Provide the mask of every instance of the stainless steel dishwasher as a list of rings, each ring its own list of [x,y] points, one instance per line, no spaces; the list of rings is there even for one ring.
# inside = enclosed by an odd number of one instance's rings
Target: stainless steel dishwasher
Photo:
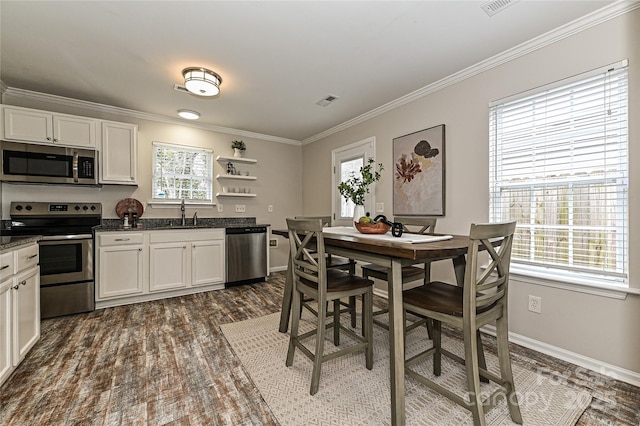
[[[226,228],[226,287],[256,282],[265,281],[268,274],[267,257],[267,226],[250,226]]]

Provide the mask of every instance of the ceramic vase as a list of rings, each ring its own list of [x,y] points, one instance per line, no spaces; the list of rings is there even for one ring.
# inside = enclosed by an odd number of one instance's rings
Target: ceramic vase
[[[245,150],[237,149],[239,148],[234,148],[234,157],[237,158],[243,158],[245,153]]]
[[[358,222],[360,217],[365,216],[365,209],[363,205],[355,205],[354,207],[353,222]]]

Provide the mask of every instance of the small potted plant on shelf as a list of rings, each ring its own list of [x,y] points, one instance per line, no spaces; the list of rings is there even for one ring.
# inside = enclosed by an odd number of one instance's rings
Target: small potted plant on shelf
[[[341,195],[351,201],[355,204],[354,211],[354,222],[358,222],[360,218],[365,216],[364,206],[365,196],[369,191],[370,185],[380,180],[382,172],[384,168],[382,163],[378,163],[376,171],[374,170],[375,160],[369,157],[367,164],[360,168],[360,175],[353,173],[350,178],[342,182],[338,185],[338,189]]]
[[[231,146],[234,150],[234,157],[239,158],[243,158],[245,154],[246,147],[245,143],[241,140],[233,140]]]

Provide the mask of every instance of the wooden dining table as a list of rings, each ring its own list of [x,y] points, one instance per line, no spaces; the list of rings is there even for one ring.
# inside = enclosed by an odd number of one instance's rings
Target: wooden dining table
[[[427,262],[452,259],[457,284],[462,286],[464,282],[465,268],[466,263],[465,258],[469,243],[469,236],[451,235],[449,239],[439,241],[415,243],[401,241],[412,234],[403,234],[404,238],[392,239],[387,233],[384,238],[352,232],[337,233],[331,228],[326,228],[323,234],[326,252],[333,255],[341,256],[363,262],[379,265],[390,269],[388,285],[390,366],[391,404],[391,421],[393,425],[405,425],[405,399],[404,342],[402,266]],[[279,329],[284,334],[288,330],[293,290],[292,264],[289,258]],[[288,230],[272,230],[272,234],[288,238]],[[443,234],[429,234],[436,236]]]

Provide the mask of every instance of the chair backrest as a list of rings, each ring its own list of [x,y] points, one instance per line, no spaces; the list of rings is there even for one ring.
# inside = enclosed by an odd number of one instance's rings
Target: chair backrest
[[[431,233],[435,233],[435,227],[437,222],[437,218],[433,217],[405,216],[394,216],[394,222],[398,222],[402,223],[404,232],[412,232],[420,234]],[[408,226],[415,227],[420,227],[420,230],[413,230]]]
[[[293,278],[296,283],[309,281],[317,284],[318,290],[321,296],[326,292],[326,261],[323,231],[323,224],[321,219],[295,219],[287,218],[287,223],[289,235],[291,263],[293,271]]]
[[[508,293],[509,273],[513,238],[516,226],[516,220],[511,222],[484,224],[472,224],[470,230],[470,240],[465,271],[464,294],[463,308],[465,316],[492,308],[494,304],[498,308],[506,310]],[[481,268],[478,262],[479,254],[484,248],[489,255],[489,264]]]
[[[296,216],[295,219],[311,219],[315,220],[318,219],[322,220],[323,226],[331,226],[331,217],[332,216],[329,215],[325,216]]]

